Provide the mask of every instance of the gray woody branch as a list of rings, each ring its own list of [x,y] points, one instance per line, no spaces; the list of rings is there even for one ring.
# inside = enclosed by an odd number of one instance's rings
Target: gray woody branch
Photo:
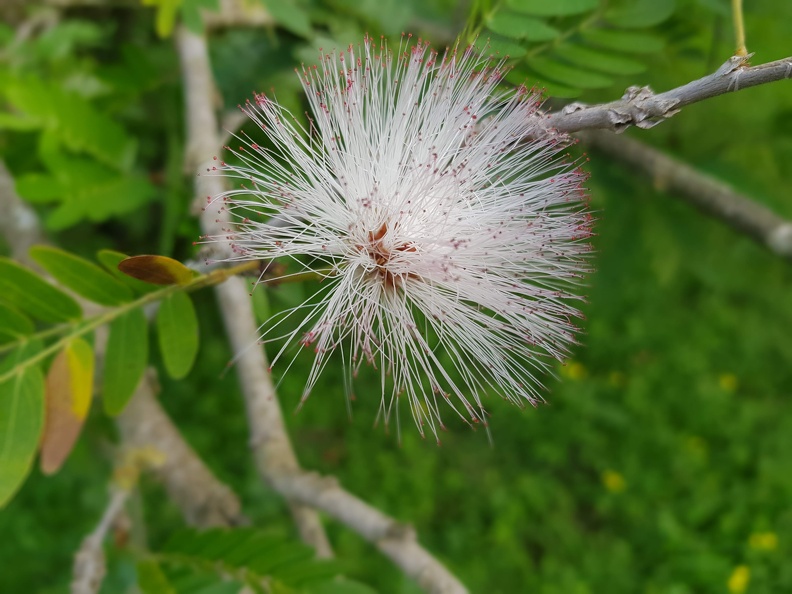
[[[629,87],[621,99],[609,103],[589,106],[581,103],[571,103],[559,111],[546,116],[545,125],[560,132],[569,133],[592,129],[603,129],[620,132],[631,126],[649,128],[677,114],[684,106],[720,95],[775,81],[792,78],[792,57],[752,67],[746,66],[749,56],[742,57],[735,56],[726,61],[716,72],[666,92],[656,94],[648,87]]]
[[[235,366],[241,385],[251,432],[251,445],[260,475],[266,479],[275,469],[282,468],[297,472],[300,468],[286,431],[281,412],[267,369],[268,365],[263,350],[256,345],[258,324],[255,320],[245,281],[239,278],[232,278],[215,288],[227,333],[234,353],[238,353]],[[208,48],[204,38],[179,26],[176,36],[176,44],[181,64],[186,108],[187,132],[186,162],[189,170],[196,171],[198,164],[218,152],[220,148],[218,125],[212,100],[217,96],[208,53]],[[289,502],[293,517],[303,540],[314,547],[319,556],[328,557],[333,554],[317,513],[311,508]],[[200,212],[206,196],[221,194],[225,189],[223,178],[216,176],[203,176],[196,179],[196,210]],[[208,235],[222,235],[225,221],[207,209],[200,217],[202,231]],[[219,253],[221,259],[229,253]]]
[[[259,472],[263,479],[289,502],[303,538],[318,548],[325,536],[313,509],[321,509],[374,544],[410,577],[432,594],[464,594],[468,591],[444,566],[419,544],[412,529],[397,522],[339,486],[335,479],[321,477],[300,468],[287,434],[263,349],[257,346],[257,324],[253,316],[247,288],[241,279],[233,278],[216,288],[229,340],[237,356],[235,366],[240,379],[251,431],[251,444]],[[184,78],[188,136],[187,154],[193,165],[217,153],[220,147],[218,125],[212,104],[214,88],[206,40],[182,28],[177,32],[177,44]],[[204,233],[215,236],[228,234],[222,228],[228,225],[227,212],[216,213],[213,208],[202,213],[201,220]],[[197,178],[197,201],[203,206],[206,197],[221,194],[224,189],[223,178],[209,175]]]
[[[652,147],[634,139],[602,131],[588,131],[575,134],[586,144],[646,174],[655,181],[658,187],[692,204],[704,212],[724,222],[734,229],[747,235],[776,254],[792,260],[792,222],[782,218],[766,207],[737,192],[730,186],[693,168],[686,164]]]

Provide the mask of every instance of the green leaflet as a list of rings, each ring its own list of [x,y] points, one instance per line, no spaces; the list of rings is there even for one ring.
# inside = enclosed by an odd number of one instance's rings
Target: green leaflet
[[[32,366],[0,383],[0,508],[5,505],[22,484],[29,472],[38,447],[44,423],[44,380],[41,370],[38,366]],[[17,362],[28,358],[40,348],[40,343],[26,345],[16,350],[0,364],[0,372],[5,372],[13,368]]]
[[[592,45],[611,50],[632,53],[649,54],[662,51],[664,44],[662,38],[647,32],[624,31],[616,29],[596,28],[598,29],[584,29],[581,33],[583,40]]]
[[[136,567],[138,578],[138,585],[143,594],[179,594],[173,586],[168,579],[157,562],[153,560],[144,560],[139,562]]]
[[[265,5],[268,11],[279,25],[300,37],[307,38],[312,37],[312,30],[311,25],[307,11],[303,8],[297,0],[266,0]]]
[[[646,68],[641,62],[612,53],[608,53],[577,45],[566,43],[555,48],[554,53],[572,64],[607,74],[624,75],[632,75],[644,72]]]
[[[154,196],[154,187],[144,176],[136,172],[122,173],[88,158],[71,156],[56,150],[48,151],[45,161],[48,172],[23,174],[17,178],[17,192],[28,201],[39,203],[57,203],[57,208],[47,216],[46,227],[57,230],[69,227],[83,220],[100,221],[135,210]]]
[[[220,585],[229,578],[237,581],[237,591],[241,583],[258,591],[262,583],[270,583],[273,592],[291,592],[298,588],[301,593],[372,594],[373,590],[353,581],[335,579],[342,570],[337,561],[316,560],[312,549],[299,542],[251,528],[235,529],[213,529],[201,532],[186,530],[175,533],[159,552],[153,553],[153,560],[157,566],[146,565],[138,578],[146,581],[146,594],[172,592],[164,588],[162,579],[179,594],[196,591],[200,587],[210,587],[214,584]],[[338,588],[330,587],[330,583],[337,584]],[[153,589],[155,582],[161,589]]]
[[[662,23],[674,13],[674,0],[627,0],[615,7],[599,0],[504,0],[503,2],[480,5],[474,3],[473,22],[480,21],[479,39],[489,40],[492,48],[483,50],[499,57],[508,57],[516,71],[506,76],[510,82],[543,89],[551,96],[569,98],[579,96],[583,90],[604,88],[618,84],[614,77],[631,76],[645,71],[644,64],[635,58],[635,54],[649,54],[662,50],[663,42],[647,31],[638,31]],[[480,40],[477,45],[484,48]]]
[[[148,359],[147,321],[141,308],[137,308],[111,322],[104,363],[103,384],[104,409],[108,415],[117,415],[123,410],[143,375]]]
[[[34,325],[30,319],[16,309],[6,304],[0,303],[0,344],[14,341],[19,337],[32,333],[34,329]]]
[[[175,379],[180,379],[186,376],[192,367],[198,350],[198,321],[192,301],[187,294],[180,292],[167,297],[161,301],[156,321],[161,355],[168,375]]]
[[[560,61],[548,58],[534,58],[528,62],[528,66],[534,71],[550,80],[572,87],[585,89],[602,88],[609,86],[612,81],[608,77],[566,64]]]
[[[590,12],[598,7],[598,0],[507,0],[507,5],[512,8],[518,11],[533,15],[550,17],[555,16],[566,16]]]
[[[47,246],[35,246],[30,249],[30,256],[53,277],[66,287],[85,298],[93,302],[108,306],[119,305],[132,300],[133,296],[130,289],[101,268],[95,264],[61,249]]]
[[[560,34],[558,30],[548,25],[542,20],[516,13],[504,11],[499,11],[490,18],[487,22],[488,28],[494,32],[511,39],[535,42],[549,41],[557,38]]]
[[[82,314],[81,308],[73,298],[51,285],[29,270],[7,258],[0,257],[0,300],[10,304],[34,318],[44,322],[57,323],[80,318]]]
[[[635,0],[622,6],[610,9],[605,14],[605,19],[614,26],[625,28],[643,28],[660,24],[673,14],[675,7],[675,0]]]
[[[9,103],[18,111],[26,116],[29,121],[36,120],[39,126],[55,136],[59,142],[74,151],[86,152],[110,167],[123,171],[129,171],[137,149],[135,140],[109,116],[97,110],[95,106],[80,95],[66,90],[60,85],[29,76],[12,76],[7,80],[5,92]]]

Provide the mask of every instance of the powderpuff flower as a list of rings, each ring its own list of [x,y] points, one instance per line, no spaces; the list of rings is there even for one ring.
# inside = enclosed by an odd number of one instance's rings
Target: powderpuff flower
[[[317,294],[266,323],[262,340],[288,339],[273,359],[273,366],[294,342],[310,348],[315,356],[301,402],[307,397],[333,352],[338,352],[349,382],[365,361],[381,373],[381,417],[398,419],[398,402],[405,399],[422,435],[443,429],[442,408],[449,405],[467,424],[487,424],[482,395],[496,393],[520,405],[540,402],[540,379],[554,359],[563,359],[574,339],[574,289],[586,269],[590,220],[585,208],[584,173],[564,159],[565,140],[542,127],[539,96],[528,89],[499,90],[504,66],[472,48],[447,50],[441,57],[424,42],[403,43],[397,53],[367,38],[360,47],[322,56],[321,64],[298,72],[311,109],[306,125],[271,98],[259,93],[242,108],[263,132],[263,139],[232,150],[235,164],[222,163],[219,174],[244,180],[239,187],[217,197],[239,224],[214,241],[231,241],[236,259],[290,258],[324,277]],[[297,327],[277,332],[294,315]]]

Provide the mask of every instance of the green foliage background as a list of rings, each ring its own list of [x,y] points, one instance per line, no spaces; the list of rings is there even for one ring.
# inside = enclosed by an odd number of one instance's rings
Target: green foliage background
[[[662,181],[643,178],[593,152],[589,165],[592,206],[597,216],[595,272],[589,280],[582,344],[549,384],[548,405],[522,412],[496,399],[490,400],[492,445],[485,434],[455,426],[440,446],[422,441],[407,422],[398,436],[371,426],[377,409],[375,380],[361,379],[350,420],[338,371],[328,367],[303,411],[286,418],[303,466],[337,475],[347,488],[401,520],[414,524],[422,540],[475,592],[558,594],[619,593],[674,594],[742,592],[730,575],[742,564],[751,570],[746,592],[757,594],[792,592],[792,323],[792,267],[658,189]],[[190,258],[198,229],[187,210],[193,181],[181,171],[184,132],[178,59],[167,33],[167,15],[121,2],[108,8],[73,8],[48,32],[14,48],[14,19],[0,29],[4,49],[0,71],[0,153],[17,180],[18,191],[38,208],[55,242],[85,256],[103,248]],[[271,5],[280,27],[216,32],[211,43],[217,82],[228,109],[256,90],[276,89],[279,100],[302,111],[294,65],[315,55],[313,47],[357,41],[364,33],[396,35],[407,28],[444,45],[466,26],[484,36],[500,5],[477,0],[471,9],[450,0],[396,1],[294,0]],[[34,474],[0,516],[0,582],[3,592],[67,592],[72,555],[104,509],[114,428],[96,405],[83,436],[67,465],[53,479]],[[727,182],[792,219],[792,86],[781,82],[692,105],[666,124],[634,135]],[[202,336],[196,367],[180,382],[162,377],[161,400],[193,446],[240,495],[255,524],[288,533],[291,529],[283,502],[259,483],[248,452],[246,421],[234,373],[222,374],[231,357],[211,292],[195,295]],[[646,84],[663,91],[713,71],[733,50],[728,1],[679,0],[650,32],[665,49],[638,57],[646,72],[614,77],[602,89],[580,89],[580,100],[592,102],[618,97],[626,85]],[[329,521],[330,535],[347,574],[385,593],[415,593],[419,589],[353,533]],[[746,2],[747,39],[756,64],[791,55],[792,4],[775,0]],[[145,481],[134,512],[146,522],[149,542],[162,544],[182,522],[158,485]],[[134,558],[121,547],[110,546],[110,574],[102,592],[124,592],[134,580]],[[310,361],[301,359],[280,385],[281,402],[288,414],[296,406]],[[272,309],[294,303],[301,290],[283,286],[268,295]],[[558,17],[553,26],[576,26],[573,17]],[[517,67],[531,73],[531,64],[520,57]]]

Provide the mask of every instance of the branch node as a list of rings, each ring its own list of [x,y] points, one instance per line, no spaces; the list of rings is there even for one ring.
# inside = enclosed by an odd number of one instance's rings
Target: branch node
[[[755,53],[750,53],[745,55],[733,55],[728,59],[718,68],[714,74],[717,76],[727,76],[747,66],[750,59]]]
[[[417,533],[412,525],[403,523],[396,521],[392,521],[384,533],[383,538],[412,542],[417,541]]]

